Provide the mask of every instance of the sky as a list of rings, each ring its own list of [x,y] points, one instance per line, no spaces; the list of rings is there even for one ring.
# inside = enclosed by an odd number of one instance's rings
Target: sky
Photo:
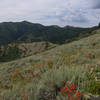
[[[35,23],[40,23],[44,25],[56,25],[63,26],[70,25],[75,26],[88,27],[97,25],[100,21],[100,0],[0,0],[0,22],[7,22],[11,21],[16,22],[24,21],[24,20]]]

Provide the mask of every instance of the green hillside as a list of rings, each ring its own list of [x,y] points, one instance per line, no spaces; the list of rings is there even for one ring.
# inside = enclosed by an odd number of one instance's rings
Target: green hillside
[[[21,22],[8,22],[0,23],[0,45],[7,44],[13,42],[29,42],[27,43],[32,42],[37,42],[46,41],[54,43],[58,43],[56,44],[60,43],[60,44],[64,42],[66,41],[64,40],[71,39],[74,37],[76,37],[81,33],[85,33],[87,32],[89,28],[84,28],[74,27],[68,26],[64,27],[54,26],[56,25],[50,26],[44,26],[40,24],[32,23],[25,21]]]
[[[0,100],[67,100],[71,100],[72,97],[75,100],[75,96],[77,92],[84,95],[84,97],[81,95],[78,100],[93,100],[87,98],[92,98],[92,96],[100,95],[100,29],[99,29],[92,32],[93,35],[87,37],[80,40],[77,40],[70,43],[61,45],[47,51],[28,57],[13,61],[5,63],[0,63]],[[67,86],[69,82],[69,85],[74,84],[75,84],[76,90],[72,95],[70,91],[69,96],[65,96],[61,91],[63,87],[67,84]],[[71,96],[70,98],[68,97]]]
[[[11,23],[11,22],[9,23],[2,23],[4,24],[3,29],[4,30],[3,32],[1,27],[1,30],[0,37],[3,36],[2,39],[7,43],[4,45],[2,44],[2,40],[0,40],[0,41],[2,45],[0,45],[0,62],[6,62],[18,59],[32,55],[42,52],[47,51],[45,50],[51,49],[59,45],[60,45],[72,42],[73,41],[78,40],[82,38],[87,37],[91,35],[96,34],[95,30],[99,28],[98,26],[90,28],[80,28],[68,26],[62,28],[57,26],[48,26],[48,27],[40,25],[41,24],[35,24],[27,22]],[[7,35],[9,35],[7,31],[12,35],[10,36],[14,35],[16,37],[18,36],[18,38],[14,39],[16,38],[12,38],[15,40],[13,40],[8,36]],[[17,31],[20,30],[19,33],[16,33],[14,29],[14,27],[17,27]],[[36,41],[32,40],[33,38],[33,36],[35,40],[36,39],[41,37],[41,39]],[[9,44],[10,41],[6,42],[6,41],[8,38],[9,39],[12,41]],[[22,37],[21,35],[19,36],[17,35],[20,33],[22,33]],[[45,35],[44,32],[48,30],[48,31]],[[44,31],[41,27],[44,27],[45,29]],[[4,36],[7,36],[7,38],[6,40]],[[33,31],[31,33],[31,35],[29,31]],[[21,27],[19,27],[15,26],[17,25]],[[31,29],[29,28],[28,30],[28,27],[31,27]],[[39,35],[35,37],[38,33]],[[11,27],[12,25],[13,27],[13,28]],[[10,29],[12,31],[9,31]],[[38,31],[41,30],[41,32]],[[61,31],[57,31],[58,30],[59,30]],[[26,38],[23,37],[25,36]],[[58,33],[60,32],[60,34]],[[2,27],[2,24],[1,25]],[[7,28],[8,27],[10,28]],[[22,31],[23,30],[25,31]],[[43,32],[43,35],[42,33]],[[45,39],[42,39],[43,38]]]

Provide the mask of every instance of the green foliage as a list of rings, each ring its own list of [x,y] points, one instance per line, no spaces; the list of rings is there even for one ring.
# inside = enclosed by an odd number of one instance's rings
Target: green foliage
[[[5,47],[5,53],[3,50],[3,55],[0,56],[0,62],[9,61],[14,60],[18,58],[20,58],[20,51],[16,46],[14,47],[9,47],[6,49]]]
[[[94,94],[95,95],[99,95],[100,97],[100,82],[98,82],[94,80],[90,81],[87,81],[85,88],[85,91],[89,91],[87,92]]]
[[[63,28],[59,27],[51,26],[45,26],[38,24],[34,24],[29,22],[24,21],[22,22],[13,23],[13,22],[0,23],[0,45],[5,44],[7,44],[11,42],[22,42],[20,41],[27,42],[33,42],[48,41],[54,43],[58,43],[60,44],[65,42],[65,40],[70,39],[71,39],[78,36],[81,33],[87,33],[88,29],[89,28],[82,28],[72,27],[68,26]]]

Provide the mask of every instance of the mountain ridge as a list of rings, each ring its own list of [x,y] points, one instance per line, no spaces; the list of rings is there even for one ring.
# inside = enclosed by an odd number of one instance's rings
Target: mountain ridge
[[[85,33],[87,32],[89,28],[84,28],[69,26],[61,27],[56,25],[46,26],[42,25],[38,23],[32,23],[27,21],[23,21],[21,22],[6,22],[0,23],[0,45],[5,44],[7,44],[15,41],[19,42],[17,41],[30,42],[35,42],[48,41],[54,43],[63,43],[66,39],[70,39],[74,37],[78,37],[76,36],[79,35],[81,33]]]

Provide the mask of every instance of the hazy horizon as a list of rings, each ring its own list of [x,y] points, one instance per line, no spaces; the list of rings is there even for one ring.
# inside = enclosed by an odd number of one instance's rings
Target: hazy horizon
[[[100,0],[29,0],[31,1],[25,0],[1,0],[0,7],[1,8],[0,11],[1,12],[0,17],[0,23],[3,22],[20,22],[25,20],[34,23],[39,23],[43,25],[49,26],[50,25],[57,25],[62,27],[68,25],[79,27],[89,27],[94,26],[98,24],[100,20]]]
[[[74,27],[86,28],[90,28],[93,27],[98,26],[99,23],[95,24],[97,25],[89,26],[85,26],[87,27],[83,26],[71,25],[67,25],[69,24],[61,26],[56,24],[52,24],[48,25],[47,23],[47,25],[42,23],[38,23],[34,22],[36,23],[30,21],[24,20],[20,21],[8,21],[0,22],[0,24],[5,23],[11,23],[9,22],[14,23],[18,23],[19,22],[20,23],[25,21],[30,23],[43,25],[44,26],[57,26],[63,28],[67,26]]]

